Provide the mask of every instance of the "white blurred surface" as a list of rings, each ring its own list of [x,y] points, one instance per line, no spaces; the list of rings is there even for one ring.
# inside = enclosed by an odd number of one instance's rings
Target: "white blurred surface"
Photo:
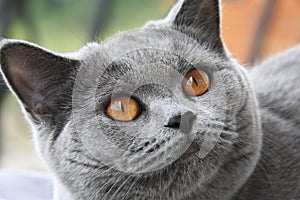
[[[25,170],[38,171],[42,172],[46,171],[44,165],[37,155],[34,146],[30,129],[28,125],[21,112],[20,107],[17,102],[15,98],[12,94],[6,95],[6,97],[1,109],[1,141],[0,164],[0,168],[3,170]]]

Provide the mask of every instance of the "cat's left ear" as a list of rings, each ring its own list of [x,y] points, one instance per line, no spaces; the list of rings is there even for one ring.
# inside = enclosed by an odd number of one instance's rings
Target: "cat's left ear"
[[[40,118],[47,115],[56,116],[63,112],[67,104],[66,102],[70,100],[73,84],[73,78],[76,74],[76,67],[79,63],[79,61],[56,54],[36,45],[24,41],[8,40],[0,40],[0,53],[1,71],[11,89],[19,99],[26,111],[34,118]]]
[[[165,19],[159,21],[157,22],[163,26],[168,26],[175,27],[175,29],[186,34],[201,43],[205,43],[211,45],[212,49],[213,49],[219,53],[224,53],[224,47],[221,38],[220,10],[220,0],[179,0],[175,6],[171,10]]]

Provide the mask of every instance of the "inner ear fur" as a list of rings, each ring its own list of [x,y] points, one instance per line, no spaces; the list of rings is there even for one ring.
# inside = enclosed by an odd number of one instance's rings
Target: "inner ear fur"
[[[34,45],[23,42],[17,42],[8,42],[1,47],[0,46],[1,69],[3,74],[11,89],[18,97],[27,111],[34,115],[41,115],[57,113],[64,109],[63,104],[72,91],[72,87],[73,83],[72,80],[77,67],[79,65],[79,61],[70,59],[62,56],[57,55]]]

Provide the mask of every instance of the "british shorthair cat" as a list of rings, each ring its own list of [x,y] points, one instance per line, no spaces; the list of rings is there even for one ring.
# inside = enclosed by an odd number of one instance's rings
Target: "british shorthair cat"
[[[100,200],[105,199],[194,200],[265,200],[300,199],[300,47],[295,48],[265,62],[261,65],[247,71],[231,58],[220,37],[220,2],[216,0],[179,0],[165,19],[149,22],[143,27],[137,30],[121,33],[102,43],[89,43],[77,52],[65,54],[56,53],[24,41],[4,39],[0,41],[1,63],[1,70],[9,87],[18,99],[33,132],[33,136],[38,153],[53,174],[55,187],[54,196],[55,200]]]

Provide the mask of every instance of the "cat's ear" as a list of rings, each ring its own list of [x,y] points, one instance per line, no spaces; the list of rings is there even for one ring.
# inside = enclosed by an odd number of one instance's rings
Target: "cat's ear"
[[[224,53],[224,49],[223,44],[221,38],[220,10],[220,4],[219,0],[179,0],[177,4],[173,7],[166,18],[157,22],[162,25],[171,26],[180,31],[192,37],[201,43],[208,43],[218,52]]]
[[[0,52],[1,70],[4,77],[10,88],[17,96],[22,103],[26,111],[30,113],[33,117],[50,114],[56,114],[62,110],[64,105],[69,90],[72,90],[72,79],[79,63],[78,61],[57,55],[38,46],[23,41],[7,40],[1,40],[0,45]]]

